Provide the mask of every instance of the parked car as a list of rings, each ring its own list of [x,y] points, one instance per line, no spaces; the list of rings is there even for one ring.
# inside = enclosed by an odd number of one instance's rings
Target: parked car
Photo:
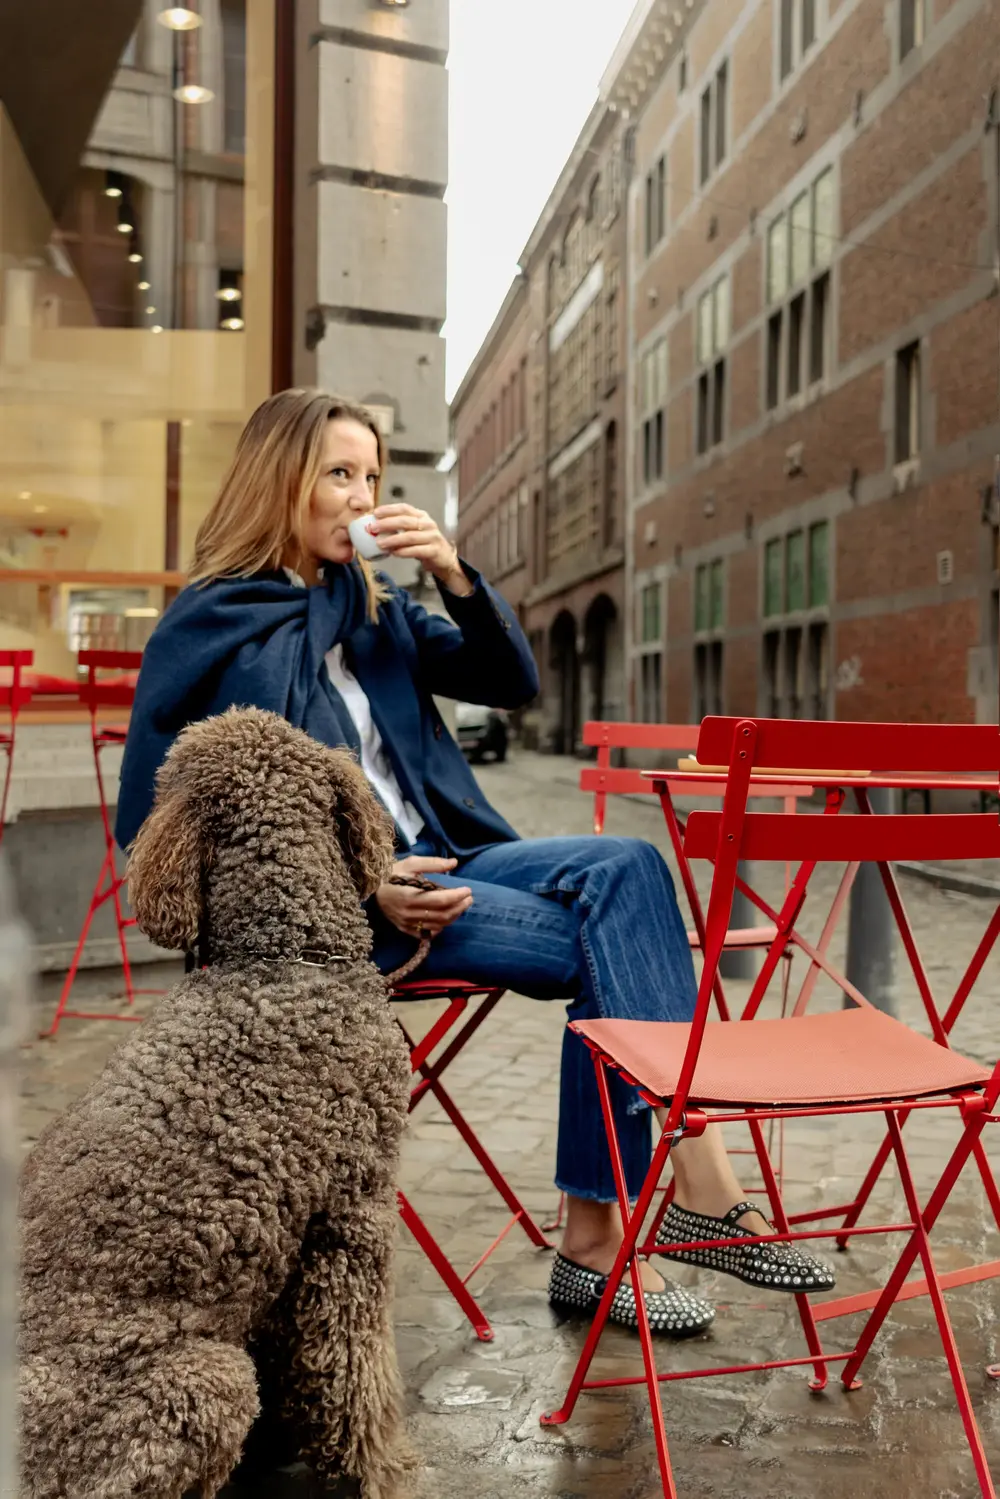
[[[508,746],[508,717],[505,711],[467,703],[457,703],[455,711],[456,735],[459,744],[471,763],[479,763],[491,753],[499,764],[506,759]]]

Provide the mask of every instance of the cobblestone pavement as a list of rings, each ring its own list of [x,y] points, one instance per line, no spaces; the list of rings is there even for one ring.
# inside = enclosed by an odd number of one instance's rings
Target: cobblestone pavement
[[[411,1239],[401,1233],[396,1320],[413,1437],[425,1461],[413,1499],[515,1499],[534,1494],[566,1499],[656,1499],[660,1493],[648,1406],[641,1386],[584,1396],[568,1426],[542,1430],[537,1417],[561,1401],[583,1337],[579,1326],[559,1325],[544,1296],[551,1257],[532,1249],[515,1227],[471,1284],[495,1328],[495,1341],[481,1345]],[[864,1389],[848,1396],[832,1379],[828,1393],[812,1396],[799,1369],[665,1385],[666,1422],[679,1490],[684,1499],[831,1499],[877,1487],[884,1499],[973,1499],[978,1492],[927,1298],[917,1298],[896,1309],[866,1366]],[[449,1074],[450,1088],[533,1213],[545,1220],[557,1205],[551,1181],[562,1008],[510,997]],[[505,1223],[505,1214],[454,1131],[430,1102],[416,1113],[405,1151],[403,1185],[455,1262],[470,1266]],[[679,1268],[675,1278],[698,1285],[720,1309],[711,1334],[692,1343],[661,1345],[660,1367],[675,1370],[804,1354],[792,1298],[760,1295],[732,1280]],[[785,1136],[786,1200],[792,1210],[844,1198],[863,1173],[882,1134],[874,1118],[789,1126]],[[485,791],[525,836],[590,832],[590,803],[576,789],[572,762],[515,754],[508,763],[481,771]],[[82,1088],[122,1036],[115,1024],[67,1022],[55,1043],[32,1041],[25,1047],[23,1129],[27,1141]],[[933,987],[951,992],[990,915],[989,902],[907,880],[904,891]],[[1000,1480],[1000,1387],[984,1371],[1000,1359],[997,1280],[950,1291],[949,1305],[988,1453]],[[934,1236],[940,1267],[952,1269],[1000,1256],[977,1177],[967,1172]],[[991,960],[955,1036],[959,1048],[992,1063],[997,1046],[998,962]],[[928,1191],[942,1168],[957,1129],[950,1118],[916,1115],[905,1130],[919,1184]],[[888,1262],[888,1240],[859,1238],[837,1262],[841,1292],[850,1293],[881,1284]],[[610,810],[608,831],[665,842],[656,804],[620,799]],[[594,1372],[611,1378],[641,1372],[636,1340],[614,1328],[605,1335]],[[830,872],[821,872],[800,926],[816,936],[835,884]],[[900,1013],[919,1025],[919,999],[899,953]],[[900,1195],[887,1175],[875,1195],[882,1221],[901,1216]],[[847,1349],[860,1320],[854,1316],[824,1325],[830,1347]],[[758,866],[755,875],[763,892],[780,899],[783,870]],[[55,997],[50,984],[38,995],[36,1022],[48,1016]],[[993,1131],[993,1161],[1000,1159],[1000,1138]],[[839,1002],[821,991],[816,1003]],[[843,961],[842,940],[831,955]]]

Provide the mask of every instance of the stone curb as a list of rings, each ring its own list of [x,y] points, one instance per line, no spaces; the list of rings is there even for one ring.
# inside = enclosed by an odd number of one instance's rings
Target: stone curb
[[[976,875],[951,870],[944,866],[913,862],[897,862],[894,866],[899,872],[933,885],[940,889],[1000,900],[1000,884]]]

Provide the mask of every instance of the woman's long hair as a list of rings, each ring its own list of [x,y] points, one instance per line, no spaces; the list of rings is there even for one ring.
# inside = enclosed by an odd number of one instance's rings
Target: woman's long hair
[[[376,438],[380,471],[375,496],[376,505],[388,454],[375,416],[363,406],[317,389],[289,389],[269,397],[254,411],[239,438],[235,454],[215,501],[198,530],[189,575],[192,584],[222,577],[248,577],[260,571],[278,569],[299,548],[312,492],[319,476],[327,421],[338,419],[352,420],[370,430]],[[387,595],[368,562],[357,556],[367,587],[370,618],[377,618],[378,605]]]

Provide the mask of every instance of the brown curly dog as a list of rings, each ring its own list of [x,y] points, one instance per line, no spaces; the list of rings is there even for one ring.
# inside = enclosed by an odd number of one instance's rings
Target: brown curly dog
[[[411,1081],[407,1049],[389,1009],[383,980],[368,960],[369,929],[361,904],[391,868],[392,827],[349,754],[328,749],[270,713],[234,710],[186,729],[159,773],[157,804],[132,848],[129,889],[140,927],[160,946],[182,950],[207,940],[212,966],[186,976],[112,1057],[95,1084],[41,1136],[23,1169],[20,1206],[23,1287],[21,1310],[23,1499],[213,1499],[227,1482],[260,1409],[323,1481],[340,1474],[363,1499],[390,1499],[410,1461],[400,1430],[398,1374],[390,1315],[391,1265],[396,1223],[395,1176]]]

